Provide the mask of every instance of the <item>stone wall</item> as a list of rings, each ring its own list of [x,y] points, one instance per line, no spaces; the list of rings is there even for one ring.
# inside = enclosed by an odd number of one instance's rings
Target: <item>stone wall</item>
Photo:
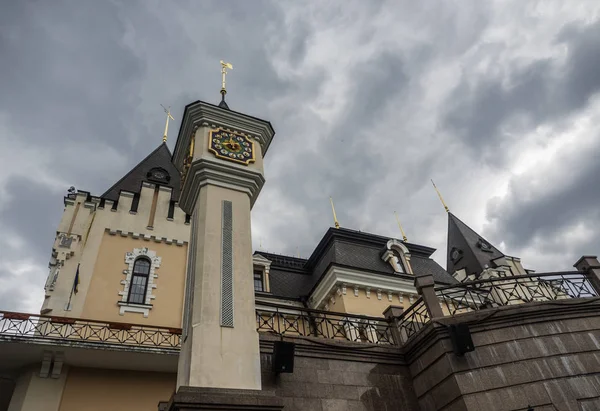
[[[421,410],[467,411],[474,410],[527,410],[530,405],[536,411],[563,410],[600,410],[600,299],[576,299],[557,302],[511,306],[460,315],[453,318],[445,318],[430,324],[402,350],[412,375],[415,392]],[[458,358],[453,352],[446,326],[454,322],[466,322],[470,326],[475,350]]]
[[[362,410],[419,410],[414,392],[408,367],[402,365],[403,359],[396,348],[388,347],[368,346],[362,343],[353,343],[312,339],[285,339],[296,343],[294,372],[276,375],[271,372],[272,346],[277,337],[261,334],[261,361],[263,390],[274,391],[275,395],[283,400],[284,411],[309,410],[313,411]]]

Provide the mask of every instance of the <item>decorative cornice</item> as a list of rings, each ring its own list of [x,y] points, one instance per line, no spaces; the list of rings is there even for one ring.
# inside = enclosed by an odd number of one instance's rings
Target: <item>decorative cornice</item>
[[[174,244],[178,246],[182,246],[189,243],[187,241],[174,239],[152,235],[132,232],[120,230],[115,230],[107,228],[106,227],[105,231],[114,236],[119,235],[123,237],[130,237],[134,239],[142,239],[146,241],[153,241],[157,243],[163,242],[166,244]]]
[[[201,158],[193,163],[188,171],[179,201],[179,207],[188,214],[192,214],[201,187],[210,184],[247,193],[252,207],[265,182],[264,177],[259,173],[250,169],[243,168],[225,163],[213,161],[209,159]]]
[[[395,278],[390,276],[373,276],[361,271],[343,268],[336,266],[331,266],[322,278],[322,280],[312,293],[310,297],[312,307],[319,307],[328,297],[337,284],[351,284],[355,287],[361,287],[379,290],[378,297],[381,295],[381,289],[391,293],[412,294],[416,294],[416,290],[412,281],[399,277]]]

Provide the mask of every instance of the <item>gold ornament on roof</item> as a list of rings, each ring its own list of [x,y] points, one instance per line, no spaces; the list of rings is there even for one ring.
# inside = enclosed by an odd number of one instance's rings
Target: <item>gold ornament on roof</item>
[[[226,94],[226,79],[227,69],[232,70],[233,68],[232,64],[230,63],[225,62],[222,60],[220,60],[221,67],[222,67],[221,71],[222,77],[222,87],[221,92],[223,95]]]
[[[338,229],[340,228],[340,225],[337,219],[336,213],[335,210],[333,201],[331,195],[330,198],[330,202],[331,204],[334,221],[335,228]]]
[[[173,116],[171,114],[170,110],[170,106],[167,108],[161,104],[161,106],[166,114],[166,121],[163,139],[163,142],[166,142],[168,133],[169,119],[172,120],[174,120]]]
[[[440,200],[446,211],[447,212],[449,212],[449,209],[444,201],[442,196],[440,192],[432,179],[431,180],[433,186],[437,193]]]
[[[403,237],[403,241],[406,242],[408,241],[402,226],[400,222],[399,218],[395,210],[394,213],[394,214],[396,218],[398,226],[400,230]]]

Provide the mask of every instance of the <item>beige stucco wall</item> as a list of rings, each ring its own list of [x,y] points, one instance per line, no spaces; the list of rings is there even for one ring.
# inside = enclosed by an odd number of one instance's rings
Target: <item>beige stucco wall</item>
[[[69,373],[63,394],[60,411],[115,411],[119,410],[128,411],[142,411],[157,410],[158,401],[167,401],[174,392],[176,376],[175,374],[147,372],[140,372],[117,370],[108,370],[84,368],[72,368]]]
[[[15,388],[8,411],[58,411],[64,388],[67,376],[67,367],[64,368],[59,378],[39,378],[39,367],[24,370],[17,380]]]
[[[402,304],[399,302],[397,294],[393,296],[391,303],[386,292],[382,292],[380,301],[378,298],[376,290],[371,290],[369,298],[366,295],[366,291],[363,289],[359,289],[358,296],[354,296],[354,290],[348,289],[346,295],[336,298],[336,303],[334,311],[338,311],[338,304],[337,300],[343,300],[341,307],[344,307],[346,313],[371,316],[379,317],[383,317],[383,313],[390,305],[399,306],[406,308],[410,306],[409,300],[409,296],[404,296]],[[413,300],[416,300],[416,295]]]
[[[187,253],[187,245],[180,246],[173,244],[160,243],[116,235],[111,235],[106,231],[103,236],[96,263],[93,272],[85,271],[80,272],[80,276],[91,276],[91,281],[82,312],[81,317],[92,319],[180,328],[182,313]],[[126,312],[120,316],[118,303],[122,297],[117,293],[125,287],[120,282],[127,277],[122,272],[129,267],[125,262],[125,254],[139,248],[147,247],[163,259],[157,271],[158,277],[153,280],[158,287],[151,292],[157,297],[152,301],[153,306],[147,319],[140,313]]]
[[[69,200],[65,208],[57,230],[60,233],[67,232],[73,218],[78,203],[80,203],[71,233],[78,237],[69,249],[58,247],[58,240],[55,240],[53,247],[58,253],[57,257],[64,263],[54,289],[48,291],[41,310],[52,310],[47,314],[55,316],[83,317],[83,311],[92,277],[90,273],[95,271],[95,267],[106,230],[134,233],[144,236],[153,236],[187,243],[189,239],[190,224],[185,224],[185,214],[179,207],[175,207],[173,221],[167,220],[171,189],[160,187],[153,229],[147,228],[155,186],[146,184],[141,190],[137,214],[130,213],[132,194],[121,193],[117,210],[112,210],[112,201],[106,201],[105,208],[97,208],[98,204],[85,202],[87,195],[82,193],[78,194],[75,200]],[[79,292],[71,296],[70,310],[65,310],[72,288],[78,263],[80,266],[80,279]],[[124,257],[119,259],[124,262]]]
[[[193,276],[194,274],[193,303],[191,314],[191,327],[183,348],[179,363],[178,387],[188,385],[194,386],[251,389],[260,389],[260,361],[258,339],[256,327],[254,292],[252,271],[253,267],[250,210],[250,197],[245,193],[210,185],[201,187],[193,218],[196,232],[195,249],[190,251],[194,256]],[[221,262],[223,238],[222,233],[222,204],[224,200],[232,202],[232,217],[233,293],[234,327],[221,327]]]

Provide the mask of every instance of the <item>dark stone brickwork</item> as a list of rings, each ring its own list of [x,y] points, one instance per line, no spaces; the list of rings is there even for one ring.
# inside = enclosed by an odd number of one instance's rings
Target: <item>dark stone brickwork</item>
[[[571,304],[534,304],[527,307],[504,307],[491,316],[492,311],[468,314],[454,318],[472,322],[471,329],[475,350],[460,358],[454,355],[444,324],[434,324],[417,338],[427,343],[418,348],[420,341],[413,341],[412,353],[406,355],[421,410],[467,411],[484,410],[494,411],[525,410],[531,405],[535,411],[544,410],[600,410],[600,300],[571,300]]]
[[[297,352],[295,358],[294,373],[276,375],[271,372],[271,354],[262,352],[261,358],[263,390],[272,390],[278,398],[283,399],[284,411],[344,411],[419,410],[413,388],[409,371],[406,366],[395,364],[385,364],[375,358],[370,362],[363,359],[358,361],[350,356],[343,360],[343,355],[336,355],[340,359],[329,358],[321,353],[319,357],[309,357]],[[368,354],[360,354],[366,358]]]

